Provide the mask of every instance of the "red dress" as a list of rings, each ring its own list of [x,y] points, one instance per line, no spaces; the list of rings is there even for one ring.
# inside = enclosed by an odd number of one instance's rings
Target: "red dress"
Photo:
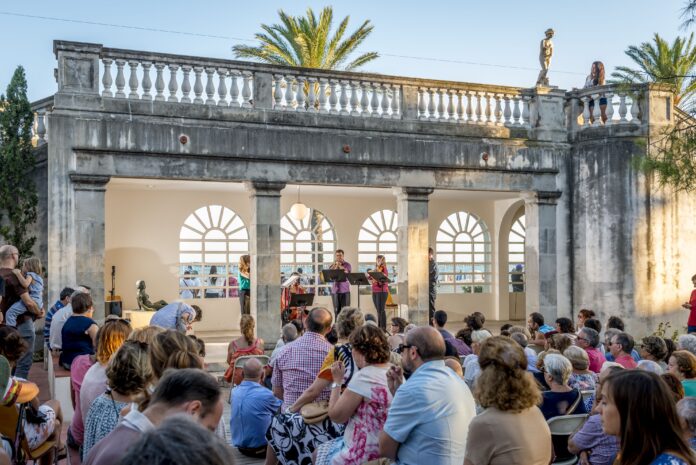
[[[696,326],[696,289],[694,289],[691,294],[689,302],[691,309],[690,308],[690,313],[687,325],[690,326]]]

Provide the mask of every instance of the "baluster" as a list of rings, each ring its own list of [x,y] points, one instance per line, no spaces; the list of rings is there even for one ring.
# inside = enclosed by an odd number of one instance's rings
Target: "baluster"
[[[196,104],[201,104],[205,102],[202,98],[203,89],[202,78],[201,76],[203,71],[203,67],[194,67],[193,70],[195,74],[195,80],[193,89],[195,96],[193,102]]]
[[[445,111],[446,107],[445,103],[445,99],[446,91],[442,89],[436,90],[438,96],[438,100],[437,111],[440,121],[447,121],[449,115]]]
[[[390,106],[389,95],[389,89],[392,87],[388,84],[381,84],[381,118],[390,118],[389,111]],[[392,93],[392,99],[393,97],[393,91]]]
[[[494,123],[494,121],[492,117],[492,112],[491,108],[493,105],[493,94],[486,92],[484,93],[485,97],[485,102],[484,100],[485,106],[485,120],[486,124],[490,124],[489,125]]]
[[[476,92],[477,96],[477,103],[475,112],[476,116],[476,122],[479,124],[483,124],[482,107],[483,92]]]
[[[455,99],[455,90],[451,89],[447,91],[448,99],[448,103],[446,111],[448,121],[455,121],[456,116]]]
[[[304,76],[297,76],[297,87],[296,100],[297,104],[296,111],[305,112],[306,110],[305,101],[306,103],[306,94],[305,87],[307,80]]]
[[[218,86],[217,90],[218,94],[218,99],[217,106],[228,106],[227,97],[227,92],[226,79],[228,72],[225,68],[218,68],[217,70],[218,82]]]
[[[124,92],[125,82],[124,72],[123,69],[125,64],[125,60],[119,59],[115,60],[117,68],[117,74],[115,83],[116,85],[117,91],[115,95],[116,98],[125,98],[126,96]]]
[[[230,82],[230,95],[229,106],[234,107],[240,107],[239,100],[239,94],[238,77],[240,76],[240,72],[237,70],[229,70]],[[220,102],[217,103],[220,105]]]
[[[156,92],[155,101],[165,101],[164,92],[163,94],[164,88],[163,69],[165,65],[162,63],[155,63],[156,73],[155,88]]]
[[[326,106],[327,102],[327,91],[329,88],[328,78],[319,78],[319,99],[318,97],[319,104],[319,109],[318,107],[319,112],[325,114],[329,112]]]
[[[509,125],[512,124],[511,117],[512,119],[512,112],[511,108],[510,95],[506,94],[503,96],[504,100],[503,121],[505,125]]]
[[[518,126],[522,124],[523,123],[519,121],[521,114],[521,109],[520,107],[521,103],[521,99],[519,95],[514,95],[513,98],[513,104],[512,125],[514,126]]]
[[[473,115],[473,99],[474,93],[471,91],[466,91],[467,99],[467,107],[466,109],[467,123],[472,123]]]
[[[454,92],[451,96],[452,100],[456,94],[455,114],[456,116],[456,121],[460,123],[463,122],[464,111],[463,92],[459,90]]]
[[[400,103],[400,86],[397,84],[393,84],[391,87],[392,91],[391,106],[391,118],[400,118],[400,109],[399,111]]]
[[[192,67],[188,65],[182,65],[181,69],[183,74],[182,84],[181,88],[182,94],[181,103],[191,103],[191,100],[189,96],[191,91],[191,86],[189,78],[190,71],[192,70]]]
[[[178,88],[177,77],[177,72],[180,66],[176,64],[169,64],[168,69],[169,67],[170,73],[170,78],[168,88],[169,92],[169,96],[167,100],[169,102],[178,102],[177,93]]]
[[[274,83],[274,87],[273,96],[274,104],[273,108],[277,110],[282,110],[282,89],[281,82],[283,77],[280,75],[273,75]]]
[[[435,96],[436,94],[435,89],[431,88],[429,89],[428,90],[428,116],[430,120],[436,120],[437,118],[435,111],[436,113],[436,108],[437,108],[435,100]]]
[[[128,82],[130,90],[128,97],[130,99],[140,99],[137,91],[139,84],[137,76],[137,72],[138,62],[132,61],[128,63],[130,69],[129,82]]]
[[[379,116],[379,107],[380,109],[378,92],[379,84],[374,84],[370,83],[369,86],[371,94],[371,99],[370,103],[371,109],[371,115],[377,117]]]
[[[620,116],[619,122],[622,123],[627,122],[627,120],[626,116],[628,111],[627,108],[626,99],[626,95],[624,94],[620,94],[619,99],[620,97],[619,110],[619,118]]]
[[[293,90],[294,77],[290,75],[285,77],[286,85],[285,97],[286,103],[285,110],[292,110],[294,109],[293,105],[295,94]]]
[[[46,136],[46,131],[45,120],[46,114],[45,110],[42,109],[37,111],[36,119],[37,123],[36,134],[38,139],[37,141],[37,145],[42,145],[46,143],[45,134]]]
[[[418,117],[422,119],[426,119],[427,118],[426,109],[425,96],[427,92],[427,89],[423,88],[419,88],[418,93],[419,98],[418,99]]]
[[[317,77],[308,77],[308,101],[307,110],[310,112],[316,112],[317,110],[316,106],[317,100],[315,86],[317,82]]]
[[[613,92],[606,92],[605,97],[607,100],[607,104],[605,112],[606,120],[605,125],[609,125],[613,124],[614,107],[613,100]]]
[[[242,108],[252,108],[252,90],[251,88],[253,80],[253,76],[251,71],[243,71],[242,74],[243,79],[242,96]]]
[[[594,125],[601,125],[602,123],[601,117],[600,100],[600,95],[602,95],[598,93],[593,95],[594,103],[593,111]]]
[[[361,91],[362,89],[361,96],[360,105],[362,110],[361,115],[365,116],[369,116],[370,97],[369,93],[370,87],[370,83],[361,82]]]
[[[493,94],[494,103],[493,114],[493,119],[496,126],[501,126],[504,124],[502,106],[502,94]]]
[[[531,127],[530,114],[530,99],[532,98],[526,95],[521,96],[521,102],[522,110],[521,119],[519,123],[520,126]]]
[[[589,100],[590,100],[589,96],[583,96],[581,98],[583,105],[583,114],[582,112],[583,120],[583,126],[586,127],[591,125],[591,114],[589,108]]]
[[[150,77],[150,69],[153,63],[147,62],[142,62],[143,73],[143,77],[142,82],[143,92],[142,99],[148,101],[152,100],[152,96],[150,92],[152,85]]]
[[[337,79],[330,79],[330,85],[329,108],[329,113],[334,114],[339,114],[338,104],[339,100],[337,93],[337,86],[339,83]],[[340,95],[343,97],[343,94]]]
[[[111,86],[112,88],[112,79],[110,69],[111,71],[111,66],[112,60],[107,58],[103,59],[104,73],[102,79],[103,89],[102,93],[102,97],[112,97]]]
[[[635,96],[631,96],[631,106],[630,113],[632,117],[631,123],[640,123],[640,109],[639,105],[638,100]]]
[[[358,96],[358,91],[359,83],[355,81],[350,81],[351,89],[350,103],[351,111],[351,116],[360,116],[360,100]]]
[[[207,76],[207,80],[205,89],[207,97],[205,101],[205,105],[215,105],[214,94],[215,96],[214,78],[215,68],[206,68],[205,71]]]
[[[349,113],[348,105],[349,101],[348,96],[348,92],[349,82],[344,80],[340,81],[341,87],[341,93],[339,101],[340,107],[341,107],[340,112],[341,115],[348,115]]]

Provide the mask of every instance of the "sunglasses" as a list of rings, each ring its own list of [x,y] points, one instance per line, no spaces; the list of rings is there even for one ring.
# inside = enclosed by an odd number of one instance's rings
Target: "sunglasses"
[[[404,350],[415,346],[411,344],[399,344],[399,345],[396,350],[397,353],[401,354]]]

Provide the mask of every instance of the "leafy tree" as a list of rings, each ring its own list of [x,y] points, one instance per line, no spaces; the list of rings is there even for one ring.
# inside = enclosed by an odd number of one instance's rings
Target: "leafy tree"
[[[27,95],[27,83],[23,67],[19,66],[15,71],[4,95],[0,96],[0,237],[17,247],[21,255],[29,255],[36,239],[31,233],[30,226],[36,221],[38,198],[32,175],[35,165],[35,159],[33,151],[31,130],[33,123],[33,114]]]
[[[682,20],[683,18],[682,28],[686,28],[692,26],[696,20],[696,0],[688,0],[685,5],[682,11]]]
[[[687,38],[677,37],[671,45],[656,33],[653,38],[653,43],[644,42],[637,46],[629,46],[625,53],[635,62],[638,68],[631,68],[620,65],[612,75],[612,82],[625,84],[658,82],[672,84],[676,89],[674,103],[685,109],[689,107],[696,92],[696,79],[693,75],[696,67],[696,47],[693,43],[693,33]]]
[[[264,32],[255,34],[260,43],[258,46],[236,45],[232,48],[238,58],[252,58],[268,64],[284,65],[313,68],[353,70],[379,57],[376,52],[364,53],[347,63],[349,57],[373,30],[373,27],[368,19],[354,32],[344,39],[349,20],[347,15],[332,34],[333,11],[331,7],[325,7],[321,12],[318,19],[312,9],[308,7],[305,18],[291,16],[280,9],[278,13],[282,24],[267,25],[262,23],[261,27]]]

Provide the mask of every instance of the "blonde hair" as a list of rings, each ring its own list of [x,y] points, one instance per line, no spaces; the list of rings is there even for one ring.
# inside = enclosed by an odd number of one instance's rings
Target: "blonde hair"
[[[575,346],[570,346],[563,352],[563,356],[564,356],[570,361],[572,366],[574,370],[582,371],[588,369],[589,365],[589,358],[585,350],[579,347]]]
[[[248,273],[250,269],[250,255],[246,254],[240,257],[239,262],[239,271],[244,273]]]
[[[109,362],[106,369],[106,375],[108,384],[110,388],[119,393],[125,395],[132,395],[142,393],[153,378],[153,370],[150,362],[147,348],[145,344],[133,341],[129,341],[120,347]]]
[[[135,341],[144,343],[148,344],[148,346],[152,345],[154,340],[157,335],[165,331],[165,329],[161,327],[157,326],[147,326],[135,329],[131,332],[127,338],[127,341]]]
[[[203,368],[203,362],[198,354],[199,349],[195,341],[184,334],[174,330],[166,330],[156,335],[150,346],[150,361],[156,378],[160,379],[167,368]]]
[[[38,257],[27,257],[23,262],[23,266],[27,272],[32,272],[38,275],[42,275],[43,269],[41,261]]]
[[[240,328],[242,335],[246,341],[251,347],[254,341],[254,337],[255,321],[252,315],[245,314],[241,316],[240,323]]]
[[[131,332],[131,325],[125,320],[117,319],[119,320],[107,320],[102,327],[98,330],[96,338],[97,342],[96,349],[96,359],[101,365],[106,365],[112,356],[123,344]]]
[[[355,329],[364,325],[365,323],[364,315],[360,309],[355,307],[344,307],[336,318],[335,328],[338,338],[348,338]]]

